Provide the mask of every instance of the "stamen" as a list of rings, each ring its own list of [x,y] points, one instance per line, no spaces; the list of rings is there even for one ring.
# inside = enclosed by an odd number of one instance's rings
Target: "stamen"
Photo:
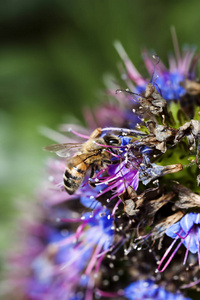
[[[70,235],[70,236],[62,240],[57,242],[57,246],[60,247],[62,247],[74,242],[75,240],[75,236],[74,235]]]
[[[85,135],[77,132],[74,130],[70,128],[69,127],[68,131],[71,132],[76,135],[82,138],[86,139],[90,139],[90,136]]]
[[[185,255],[183,263],[184,266],[185,264],[187,259],[190,246],[192,235],[190,235],[189,243],[188,244]]]
[[[103,253],[98,260],[96,265],[94,273],[97,274],[98,274],[101,264],[104,258],[104,257]]]
[[[164,271],[169,264],[176,253],[182,244],[183,242],[183,240],[180,241],[180,242],[175,249],[167,261],[164,265],[162,269],[160,271],[160,268],[163,262],[170,252],[174,245],[178,239],[178,238],[179,237],[175,238],[171,245],[169,246],[161,260],[159,265],[158,268],[158,272],[160,272],[160,273]]]
[[[97,258],[99,258],[112,251],[114,247],[115,246],[111,246],[110,248],[104,251],[103,251],[97,255]]]
[[[80,236],[83,231],[83,230],[85,227],[87,223],[87,222],[88,221],[84,222],[77,228],[75,235],[76,239],[78,240]]]
[[[171,28],[172,42],[173,40],[174,50],[177,62],[179,62],[181,57],[180,52],[178,41],[176,33],[175,28],[173,25]]]
[[[97,256],[101,250],[103,246],[104,242],[104,238],[101,238],[95,250],[89,263],[85,271],[85,274],[88,275],[90,274],[95,264],[97,257]]]
[[[121,158],[119,155],[115,154],[112,152],[108,150],[105,151],[107,152],[113,156],[119,159],[120,158]]]
[[[84,300],[92,300],[93,298],[93,292],[95,283],[93,278],[91,277],[93,276],[89,276],[89,280],[88,285],[86,291]]]
[[[120,148],[118,149],[122,148],[125,148],[127,146],[117,146],[111,145],[101,144],[95,141],[93,141],[93,143],[99,146],[107,148]]]
[[[200,267],[200,245],[198,235],[196,229],[195,231],[196,239],[198,251],[198,255],[199,269]]]
[[[121,291],[121,294],[120,292],[116,293],[112,292],[114,293],[108,292],[106,292],[99,289],[96,290],[96,295],[102,297],[106,297],[110,298],[122,296],[123,295]]]
[[[107,127],[105,128],[104,128],[100,131],[105,132],[110,131],[114,133],[123,133],[127,135],[131,135],[136,136],[134,135],[141,136],[146,136],[146,133],[132,129],[125,128],[111,127]]]
[[[115,213],[118,208],[119,204],[122,202],[120,198],[115,205],[112,211],[111,217],[114,216]]]
[[[180,289],[186,289],[194,286],[198,284],[199,282],[200,284],[200,279],[197,280],[189,284],[181,286]]]

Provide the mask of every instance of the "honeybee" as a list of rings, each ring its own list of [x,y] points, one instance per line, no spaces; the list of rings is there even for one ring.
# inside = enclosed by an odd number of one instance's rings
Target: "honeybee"
[[[93,131],[88,140],[84,143],[72,143],[56,144],[50,145],[44,148],[44,150],[55,152],[61,157],[65,157],[69,156],[71,152],[75,151],[75,155],[71,157],[67,162],[66,168],[63,177],[64,187],[67,192],[71,195],[75,193],[82,183],[88,170],[90,169],[95,170],[95,168],[101,169],[105,165],[111,163],[111,158],[112,154],[110,152],[111,148],[106,146],[115,146],[117,147],[121,145],[121,141],[120,137],[107,133],[101,138],[102,128],[98,128]],[[109,152],[107,151],[109,148]]]

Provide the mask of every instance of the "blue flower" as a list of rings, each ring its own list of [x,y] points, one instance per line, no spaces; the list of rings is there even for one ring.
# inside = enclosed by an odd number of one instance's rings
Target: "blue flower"
[[[192,254],[198,253],[199,267],[200,265],[200,214],[198,213],[188,213],[178,222],[170,226],[166,231],[166,235],[170,237],[174,240],[170,246],[165,253],[158,267],[158,269],[160,272],[164,271],[182,244],[187,248],[184,260],[185,265],[189,250]],[[163,262],[168,256],[173,247],[178,239],[180,239],[180,241],[171,255],[166,262],[162,269],[161,270],[161,266]]]
[[[96,209],[91,215],[91,213],[87,213],[84,215],[84,219],[85,225],[90,225],[90,226],[87,230],[83,232],[84,243],[91,244],[94,248],[94,246],[99,245],[99,251],[96,255],[98,256],[103,248],[103,251],[108,250],[111,246],[113,242],[114,234],[114,232],[112,228],[113,226],[113,219],[110,215],[110,214],[109,210],[105,209],[101,206],[101,207]]]
[[[182,82],[185,78],[185,76],[177,71],[175,71],[172,73],[166,71],[158,75],[158,76],[155,82],[155,86],[161,93],[164,98],[164,99],[169,100],[178,99],[186,93],[186,92],[184,88],[180,86],[180,82]]]
[[[140,280],[135,282],[134,282],[124,289],[124,296],[130,300],[167,300],[192,300],[189,298],[185,298],[182,294],[178,293],[173,294],[173,293],[167,291],[163,288],[154,283],[152,280]]]
[[[34,258],[31,263],[31,271],[32,275],[27,282],[27,287],[26,291],[27,297],[38,300],[47,298],[52,299],[58,298],[62,300],[70,300],[73,292],[80,283],[81,273],[86,266],[87,262],[92,254],[91,249],[85,249],[81,244],[80,247],[75,247],[74,242],[74,236],[71,232],[63,235],[61,231],[49,230],[49,234],[47,244],[43,251]]]
[[[147,51],[143,51],[143,57],[145,65],[151,77],[153,76],[152,80],[158,92],[167,100],[172,100],[179,99],[187,92],[180,84],[184,79],[188,78],[193,79],[194,77],[194,73],[190,72],[191,63],[194,56],[195,48],[184,48],[182,54],[175,58],[173,55],[170,56],[169,61],[169,71],[160,60],[156,66],[156,61],[151,57]],[[136,93],[140,94],[145,91],[146,85],[149,81],[140,74],[132,63],[130,59],[120,43],[116,41],[115,45],[117,50],[123,61],[126,68],[126,75],[123,75],[123,79],[125,79],[127,85],[130,89]],[[133,90],[133,84],[137,85]]]
[[[113,220],[108,210],[103,208],[100,204],[93,212],[88,212],[83,215],[82,220],[78,219],[77,222],[82,222],[77,229],[76,233],[72,234],[64,240],[56,243],[60,250],[64,247],[65,251],[61,252],[66,255],[64,264],[63,268],[65,268],[67,273],[70,273],[70,269],[74,268],[79,270],[79,276],[82,272],[83,275],[83,269],[86,267],[84,274],[88,278],[93,271],[96,274],[99,270],[102,261],[105,256],[108,252],[112,250],[115,244],[113,243],[114,239]],[[63,220],[63,222],[70,222],[70,219]],[[77,219],[72,219],[71,222],[75,222]]]
[[[81,188],[80,199],[81,204],[88,208],[92,209],[93,210],[101,207],[101,203],[96,200],[96,198],[103,187],[104,186],[97,186],[94,188],[87,184]]]

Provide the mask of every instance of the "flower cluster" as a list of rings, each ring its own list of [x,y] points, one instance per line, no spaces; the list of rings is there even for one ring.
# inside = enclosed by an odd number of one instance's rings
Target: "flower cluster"
[[[40,214],[32,210],[33,221],[23,226],[25,240],[24,250],[13,256],[8,278],[3,284],[4,290],[9,291],[13,298],[18,289],[19,299],[40,300],[50,299],[71,300],[118,299],[140,300],[145,299],[160,300],[165,299],[180,300],[198,299],[200,278],[200,196],[198,192],[200,181],[199,169],[200,135],[200,83],[196,80],[195,68],[197,61],[192,48],[184,49],[182,55],[169,58],[169,70],[155,55],[152,59],[146,50],[142,55],[151,79],[143,78],[131,62],[121,44],[117,42],[116,47],[124,63],[123,74],[125,89],[117,85],[115,90],[109,90],[108,95],[118,104],[102,107],[93,113],[85,111],[88,128],[84,129],[75,126],[68,132],[68,137],[59,135],[58,140],[64,143],[47,146],[46,150],[57,153],[60,158],[51,160],[48,165],[49,181],[38,197]]]

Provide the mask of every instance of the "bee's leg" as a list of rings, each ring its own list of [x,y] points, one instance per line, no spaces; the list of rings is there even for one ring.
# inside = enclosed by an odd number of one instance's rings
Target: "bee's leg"
[[[95,176],[95,172],[97,169],[98,168],[94,165],[92,165],[91,170],[90,178],[93,178],[94,174]]]
[[[99,137],[100,137],[100,136],[102,132],[101,128],[97,128],[91,133],[90,138],[94,138],[92,139]]]
[[[111,164],[111,161],[107,159],[103,160],[101,162],[101,166],[102,168],[105,164],[108,165],[106,164]]]
[[[95,181],[91,178],[93,178],[96,172],[97,168],[97,166],[93,165],[91,167],[91,172],[90,177],[88,182],[90,186],[94,188],[96,186]]]

